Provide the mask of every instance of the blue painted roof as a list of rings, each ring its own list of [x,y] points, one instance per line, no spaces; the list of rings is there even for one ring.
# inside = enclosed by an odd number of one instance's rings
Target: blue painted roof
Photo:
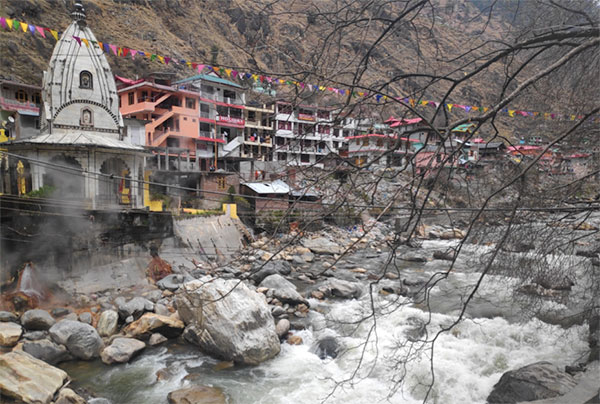
[[[188,78],[177,81],[175,84],[180,84],[192,81],[200,80],[204,80],[222,84],[239,88],[243,88],[241,86],[233,82],[223,79],[219,77],[203,74],[199,74]]]

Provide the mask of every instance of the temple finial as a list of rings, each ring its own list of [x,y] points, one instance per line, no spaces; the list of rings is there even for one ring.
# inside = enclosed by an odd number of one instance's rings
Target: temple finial
[[[71,15],[75,21],[76,21],[81,25],[85,25],[86,23],[86,16],[84,8],[82,4],[81,0],[75,0],[74,8],[75,6],[75,8]]]

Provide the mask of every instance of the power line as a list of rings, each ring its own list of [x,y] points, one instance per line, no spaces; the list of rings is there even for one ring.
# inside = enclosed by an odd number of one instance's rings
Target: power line
[[[72,171],[77,175],[84,177],[86,173],[103,177],[100,181],[110,182],[112,179],[116,179],[170,188],[185,191],[197,192],[227,196],[240,196],[248,199],[272,201],[283,201],[282,198],[255,196],[237,193],[231,193],[223,191],[201,190],[194,188],[152,181],[148,181],[125,177],[117,175],[80,169],[76,167],[62,165],[16,154],[8,152],[2,152],[5,154],[19,159],[23,159],[40,165],[44,165],[64,170]],[[304,201],[297,201],[303,205],[326,206],[338,208],[377,209],[386,209],[396,211],[412,211],[417,208],[411,206],[407,206],[403,207],[399,206],[373,205],[362,205],[344,202],[340,203],[332,202]],[[562,212],[592,211],[600,209],[600,201],[592,201],[589,203],[599,203],[599,206],[577,207],[522,207],[516,209],[519,211]],[[478,212],[482,208],[438,207],[425,207],[421,210],[428,211],[453,212]],[[495,207],[491,208],[484,208],[483,212],[500,212],[505,211],[510,212],[515,209],[511,207]],[[209,199],[207,200],[218,202],[222,202],[221,200]]]

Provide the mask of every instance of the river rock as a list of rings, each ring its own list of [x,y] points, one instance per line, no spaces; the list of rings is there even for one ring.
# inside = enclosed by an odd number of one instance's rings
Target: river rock
[[[23,326],[24,327],[29,330],[47,330],[57,322],[55,320],[47,311],[39,309],[33,309],[25,312],[21,317],[20,321]]]
[[[326,359],[327,357],[336,358],[340,351],[340,345],[336,338],[331,336],[328,336],[321,339],[311,348],[311,352],[315,353],[321,359]]]
[[[97,330],[100,336],[104,337],[108,337],[116,333],[118,329],[118,320],[119,318],[118,313],[113,310],[105,310],[100,316],[99,320],[97,324]]]
[[[21,351],[16,351],[0,355],[0,390],[4,396],[11,397],[26,403],[50,403],[55,394],[63,385],[68,377],[67,373],[62,370],[52,366],[41,360],[37,359],[26,353]]]
[[[338,254],[342,254],[344,250],[342,247],[324,237],[320,237],[312,239],[304,239],[301,244],[312,252],[316,254],[331,254],[329,255]]]
[[[0,322],[17,322],[18,318],[15,314],[10,312],[4,311],[0,311]]]
[[[150,337],[148,341],[148,344],[151,346],[159,345],[160,344],[167,341],[168,340],[166,337],[159,333],[153,333]]]
[[[196,386],[177,390],[169,393],[167,397],[169,404],[227,404],[227,399],[225,395],[220,389],[211,387],[201,386]]]
[[[92,324],[93,318],[90,312],[84,312],[80,314],[78,318],[79,321],[88,324]]]
[[[133,356],[145,348],[146,344],[143,342],[133,338],[116,338],[112,341],[111,345],[105,348],[100,355],[102,360],[105,364],[122,363],[128,362]]]
[[[49,331],[51,338],[55,342],[66,346],[69,352],[79,359],[87,360],[98,357],[103,346],[102,340],[95,328],[90,325],[76,321],[68,320],[61,320],[51,327]]]
[[[21,336],[23,332],[23,328],[19,324],[10,322],[0,322],[0,346],[4,346],[11,347],[16,345]]]
[[[130,316],[134,316],[134,319],[138,318],[145,312],[154,311],[154,304],[149,300],[142,297],[136,297],[125,303],[118,304],[118,311],[119,315],[122,319],[126,319]],[[116,299],[114,303],[117,303]],[[121,303],[121,301],[118,302]]]
[[[52,365],[65,361],[73,359],[73,358],[64,345],[59,345],[48,339],[41,339],[43,340],[31,341],[25,341],[21,349],[34,357]]]
[[[344,298],[358,298],[362,294],[362,290],[359,283],[355,282],[351,282],[339,279],[331,278],[326,281],[319,289],[329,296]]]
[[[400,257],[400,259],[411,262],[427,262],[427,257],[423,254],[425,253],[415,252],[407,252]]]
[[[253,273],[250,278],[258,285],[267,277],[274,274],[287,275],[291,272],[291,266],[287,261],[283,260],[271,260],[263,265],[262,267],[260,266],[253,270]]]
[[[57,400],[56,399],[55,404],[86,404],[87,402],[86,400],[77,394],[72,390],[68,388],[64,388],[60,390]]]
[[[185,326],[182,321],[169,316],[165,316],[153,313],[145,313],[141,318],[128,325],[124,330],[127,335],[131,337],[146,339],[150,337],[151,334],[157,332],[169,338],[174,338],[182,334]]]
[[[34,341],[42,339],[47,337],[49,332],[45,331],[39,330],[37,331],[32,331],[24,333],[22,337],[27,340]]]
[[[538,362],[515,370],[509,371],[503,374],[499,381],[494,387],[487,399],[488,403],[515,403],[523,401],[532,401],[564,395],[576,385],[575,379],[570,375],[548,362]]]
[[[297,291],[295,285],[294,285],[279,274],[275,274],[269,276],[262,281],[259,286],[268,288],[273,290],[273,296],[282,302],[295,305],[301,303],[308,304],[307,300],[302,297]]]
[[[206,352],[220,359],[237,363],[255,365],[276,356],[280,350],[279,338],[276,333],[273,318],[263,295],[249,289],[244,283],[234,280],[213,279],[210,283],[197,280],[187,283],[177,296],[176,301],[179,314],[185,323],[192,326],[188,328],[188,340],[194,340]]]
[[[450,252],[438,251],[434,251],[433,254],[433,259],[451,261],[453,261],[454,257],[454,253]]]
[[[53,308],[51,311],[51,315],[54,317],[62,317],[67,315],[72,312],[71,311],[71,310],[67,308]]]
[[[168,290],[175,291],[181,286],[185,283],[194,279],[188,275],[176,274],[172,274],[165,277],[156,283],[159,288],[163,290]]]
[[[284,337],[289,332],[290,328],[290,324],[289,320],[285,319],[280,319],[282,320],[279,320],[276,326],[276,332],[280,339]]]

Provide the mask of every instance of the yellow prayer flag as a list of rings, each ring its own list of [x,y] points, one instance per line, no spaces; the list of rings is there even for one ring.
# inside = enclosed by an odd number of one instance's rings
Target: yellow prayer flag
[[[451,112],[452,108],[454,105],[455,104],[448,104],[450,103],[446,104],[448,108],[448,111]]]
[[[508,110],[508,112],[509,116],[514,117],[515,111],[516,110]]]
[[[87,46],[85,47],[89,47],[89,41],[85,38],[81,38],[81,41]]]
[[[225,71],[228,77],[229,76],[230,78],[232,70],[232,69],[225,69]]]
[[[5,19],[7,26],[9,30],[13,28],[13,19],[7,19],[9,18]]]
[[[157,55],[158,60],[162,63],[164,64],[165,63],[164,58],[163,56],[159,55]]]
[[[24,32],[26,33],[28,29],[28,24],[21,22],[20,21],[20,26],[23,31]]]
[[[484,107],[483,110],[484,113],[488,111],[490,109],[488,107]]]
[[[54,30],[50,30],[51,35],[53,36],[56,41],[58,41],[58,32]]]
[[[259,80],[258,79],[258,75],[254,74],[252,74],[252,79],[255,81]]]

